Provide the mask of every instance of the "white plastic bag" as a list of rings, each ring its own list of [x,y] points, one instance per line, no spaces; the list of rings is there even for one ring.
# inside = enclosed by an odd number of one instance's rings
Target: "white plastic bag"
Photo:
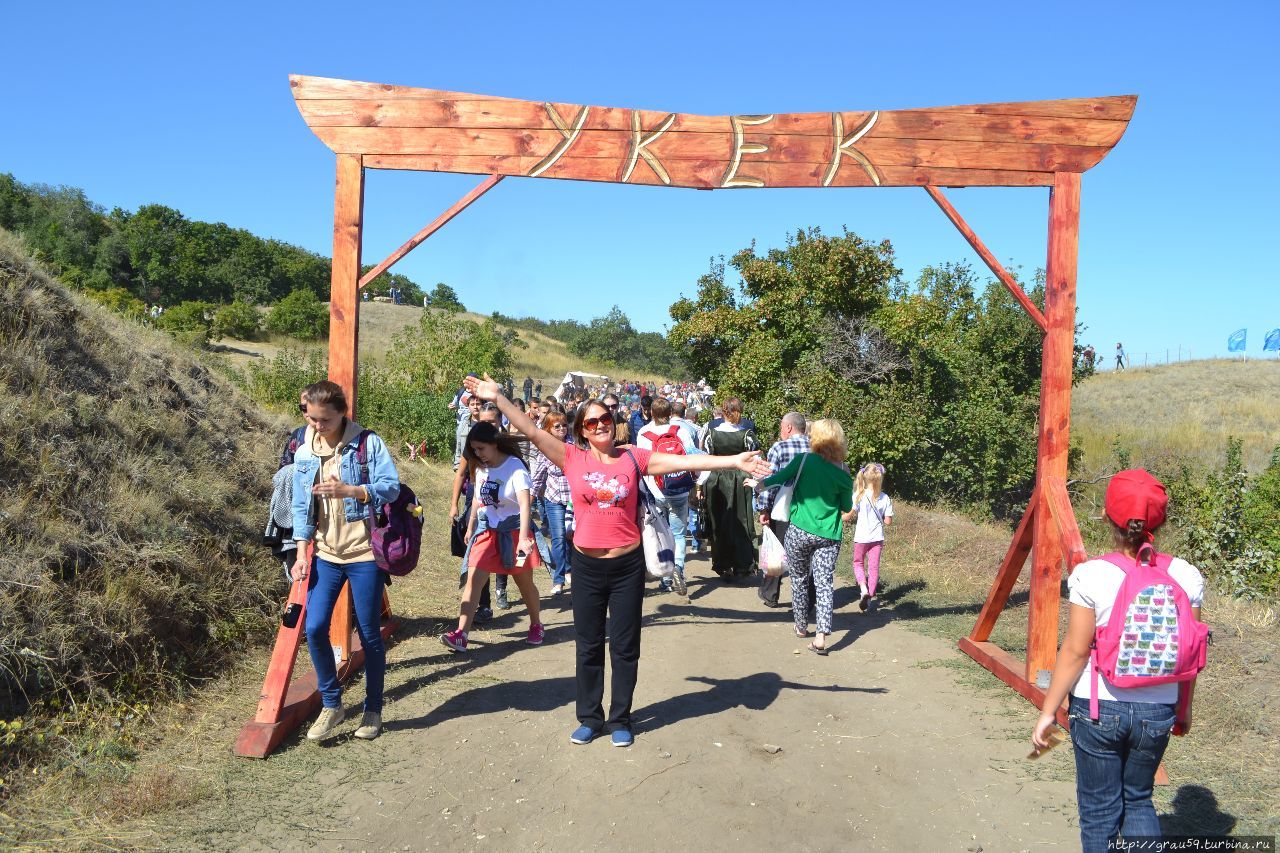
[[[659,579],[668,577],[673,573],[675,566],[674,550],[675,546],[674,538],[665,514],[658,512],[650,505],[641,509],[644,519],[642,525],[642,540],[647,573],[650,579]],[[645,496],[640,495],[642,502]]]
[[[767,577],[778,577],[784,572],[786,565],[786,557],[782,543],[773,532],[771,528],[766,526],[763,530],[762,539],[759,555],[759,564]]]

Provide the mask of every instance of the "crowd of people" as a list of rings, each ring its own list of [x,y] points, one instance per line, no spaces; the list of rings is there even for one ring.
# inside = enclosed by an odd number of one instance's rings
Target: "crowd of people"
[[[756,583],[763,606],[780,607],[781,577],[760,577],[757,524],[781,540],[790,579],[794,631],[814,654],[826,656],[833,629],[834,579],[847,524],[853,525],[852,566],[863,612],[875,608],[881,555],[895,509],[884,489],[886,469],[875,461],[850,469],[845,431],[836,420],[788,412],[778,425],[777,440],[762,457],[754,423],[733,396],[716,406],[707,383],[613,383],[559,388],[556,396],[516,398],[511,387],[471,373],[450,405],[458,414],[456,470],[448,514],[454,555],[461,557],[459,621],[440,640],[453,652],[466,654],[472,627],[492,617],[492,606],[508,609],[507,580],[515,582],[529,617],[526,643],[539,646],[546,639],[534,570],[550,572],[552,598],[569,594],[573,619],[577,725],[568,738],[581,745],[605,736],[618,748],[632,745],[632,700],[639,669],[646,558],[641,543],[646,491],[675,536],[674,570],[657,589],[686,594],[685,554],[709,541],[712,570],[726,583]],[[1190,725],[1189,687],[1175,683],[1130,688],[1123,678],[1099,675],[1097,647],[1134,570],[1161,570],[1168,582],[1123,616],[1143,623],[1148,608],[1180,595],[1186,612],[1154,619],[1133,634],[1134,650],[1161,620],[1198,623],[1205,581],[1193,565],[1154,552],[1154,535],[1164,521],[1167,501],[1162,485],[1143,470],[1118,473],[1107,491],[1106,513],[1115,533],[1117,553],[1079,565],[1070,577],[1070,622],[1032,739],[1037,751],[1052,747],[1059,708],[1069,698],[1083,849],[1106,850],[1109,839],[1160,835],[1150,795],[1156,770],[1174,727]],[[373,508],[396,499],[400,479],[383,441],[348,419],[346,397],[334,382],[320,382],[303,389],[299,407],[307,422],[290,436],[274,486],[272,526],[292,580],[308,584],[305,632],[324,707],[306,737],[317,741],[333,736],[344,717],[328,631],[339,589],[348,582],[365,657],[366,699],[357,739],[379,736],[386,655],[379,628],[384,578],[371,558],[368,519]],[[1152,639],[1120,661],[1126,668],[1156,658]],[[609,709],[604,708],[606,649],[611,672]],[[1128,621],[1114,633],[1130,638]]]

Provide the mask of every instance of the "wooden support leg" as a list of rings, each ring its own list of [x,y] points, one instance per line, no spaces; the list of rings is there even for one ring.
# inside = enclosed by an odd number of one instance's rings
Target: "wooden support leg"
[[[1044,311],[1047,324],[1043,352],[1037,474],[1038,507],[1033,531],[1033,571],[1031,580],[1026,669],[1025,678],[1034,684],[1040,671],[1051,670],[1056,659],[1063,550],[1057,526],[1046,502],[1048,477],[1067,478],[1069,427],[1074,338],[1080,189],[1080,174],[1058,172],[1051,192]]]
[[[339,668],[350,659],[353,643],[353,607],[350,584],[344,583],[336,600],[330,625],[330,645],[334,653],[335,663]]]
[[[990,591],[969,638],[972,642],[983,642],[987,641],[1000,614],[1004,608],[1014,585],[1032,548],[1032,528],[1038,504],[1038,493],[1034,492],[1015,533],[1008,550],[998,570]]]

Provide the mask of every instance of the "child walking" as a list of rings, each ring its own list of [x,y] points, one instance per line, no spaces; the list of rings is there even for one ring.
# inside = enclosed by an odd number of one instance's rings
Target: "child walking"
[[[540,564],[532,530],[531,479],[514,438],[490,423],[480,422],[470,429],[463,459],[477,472],[474,498],[466,537],[468,544],[464,562],[468,569],[457,628],[441,636],[441,641],[453,651],[465,652],[481,592],[490,574],[509,575],[514,579],[529,613],[530,625],[526,641],[530,645],[540,645],[544,638],[544,629],[540,619],[540,598],[532,578],[532,569]]]
[[[1069,697],[1070,737],[1074,745],[1080,834],[1083,853],[1120,849],[1114,842],[1121,836],[1128,841],[1161,838],[1161,826],[1151,799],[1155,775],[1172,733],[1183,733],[1190,722],[1191,682],[1173,673],[1181,666],[1173,658],[1203,654],[1206,626],[1199,624],[1205,581],[1198,569],[1183,560],[1155,552],[1155,534],[1166,519],[1168,497],[1162,484],[1145,470],[1131,468],[1114,475],[1105,495],[1105,515],[1111,525],[1117,552],[1079,564],[1068,578],[1070,609],[1068,626],[1031,740],[1037,751],[1047,749],[1061,703]],[[1121,641],[1111,644],[1114,677],[1155,683],[1118,687],[1104,674],[1108,633]],[[1131,572],[1165,582],[1122,599]],[[1183,594],[1191,619],[1175,615],[1179,593]],[[1108,632],[1105,627],[1119,619],[1119,630]]]
[[[876,594],[881,553],[885,538],[885,530],[890,524],[894,513],[891,499],[883,491],[884,465],[873,462],[865,465],[858,471],[852,510],[842,518],[847,522],[856,518],[854,537],[853,568],[860,591],[859,610],[867,611]]]

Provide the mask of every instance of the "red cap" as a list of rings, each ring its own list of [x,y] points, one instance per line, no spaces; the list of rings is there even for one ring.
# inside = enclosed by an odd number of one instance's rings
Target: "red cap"
[[[1122,528],[1127,528],[1128,522],[1133,519],[1143,520],[1146,533],[1151,533],[1165,522],[1168,498],[1164,485],[1148,472],[1142,469],[1127,469],[1113,476],[1107,489],[1105,499],[1105,512],[1109,519]]]

